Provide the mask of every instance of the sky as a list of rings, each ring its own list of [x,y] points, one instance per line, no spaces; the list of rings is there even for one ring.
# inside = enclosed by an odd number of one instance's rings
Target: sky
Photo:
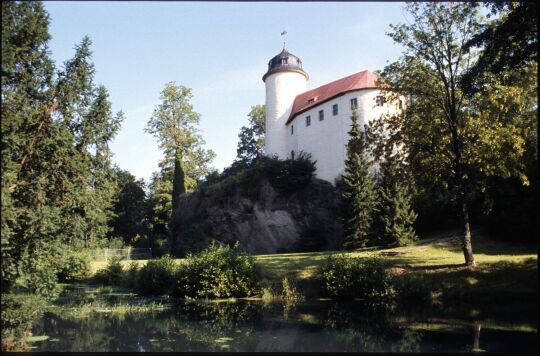
[[[363,70],[380,70],[400,56],[401,49],[385,34],[390,30],[389,25],[405,22],[404,3],[396,2],[125,2],[87,2],[47,1],[44,6],[50,15],[50,31],[52,38],[49,44],[51,55],[59,67],[74,54],[74,48],[86,34],[91,38],[96,84],[102,84],[108,89],[114,112],[122,110],[126,118],[117,136],[111,145],[113,160],[118,166],[147,181],[158,168],[158,163],[162,156],[155,138],[143,130],[159,101],[160,92],[169,81],[192,88],[193,93],[192,106],[201,115],[200,130],[208,148],[214,150],[217,156],[212,165],[220,171],[235,159],[239,129],[248,123],[247,115],[253,105],[264,104],[265,87],[262,78],[267,69],[268,61],[283,49],[282,31],[287,31],[285,48],[302,60],[304,69],[309,75],[308,90]]]

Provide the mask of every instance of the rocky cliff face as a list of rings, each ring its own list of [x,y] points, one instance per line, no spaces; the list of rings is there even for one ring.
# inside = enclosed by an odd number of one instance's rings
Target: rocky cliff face
[[[249,252],[258,254],[282,252],[291,252],[301,250],[305,239],[320,239],[320,246],[324,249],[335,249],[340,242],[341,225],[338,221],[338,207],[339,201],[334,187],[328,182],[314,178],[299,191],[286,195],[278,193],[266,179],[261,181],[249,194],[238,189],[226,198],[216,198],[204,193],[184,194],[179,198],[179,207],[175,214],[175,219],[180,231],[195,231],[194,226],[205,231],[197,237],[198,241],[194,241],[198,246],[207,245],[212,239],[221,243],[230,244],[239,241],[242,247]]]

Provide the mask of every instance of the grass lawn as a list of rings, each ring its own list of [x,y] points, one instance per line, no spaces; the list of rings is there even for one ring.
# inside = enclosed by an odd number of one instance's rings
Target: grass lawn
[[[471,269],[464,266],[464,257],[460,247],[459,235],[457,231],[448,231],[420,241],[410,246],[387,249],[370,248],[345,252],[346,256],[363,258],[370,257],[379,258],[397,278],[411,273],[421,275],[424,281],[424,287],[429,289],[434,294],[442,298],[474,300],[478,302],[514,299],[535,301],[537,296],[537,254],[536,247],[513,244],[498,240],[493,240],[479,233],[473,235],[473,249],[478,268]],[[313,252],[311,253],[297,253],[262,255],[254,256],[262,269],[264,280],[278,289],[284,276],[292,280],[307,297],[317,297],[319,285],[316,280],[317,270],[327,257],[328,252]],[[93,262],[93,272],[105,266],[106,262]],[[137,261],[142,265],[147,261]],[[124,261],[124,266],[130,262]]]

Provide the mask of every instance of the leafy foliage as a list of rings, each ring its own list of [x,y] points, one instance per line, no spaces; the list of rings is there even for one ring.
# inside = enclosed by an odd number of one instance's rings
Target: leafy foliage
[[[265,143],[265,107],[262,105],[251,106],[251,112],[248,114],[249,122],[249,126],[244,126],[240,129],[238,146],[237,147],[237,160],[244,165],[249,165],[253,160],[262,157]]]
[[[127,171],[116,168],[114,173],[117,186],[117,191],[113,211],[115,216],[110,223],[112,227],[111,235],[121,237],[125,245],[140,246],[148,246],[147,205],[148,203],[146,197],[145,184],[142,179],[136,180],[132,174]]]
[[[361,298],[365,299],[382,298],[389,297],[392,291],[390,277],[383,265],[375,259],[371,258],[366,259],[356,258],[350,258],[343,255],[329,255],[327,259],[320,269],[319,274],[323,290],[328,295],[337,298]]]
[[[149,261],[146,265],[142,267],[138,273],[138,281],[137,285],[141,293],[148,295],[171,294],[174,290],[177,267],[175,261],[170,256],[166,255],[158,259]]]
[[[121,258],[114,257],[109,260],[107,265],[104,269],[98,270],[95,275],[95,279],[100,282],[104,283],[107,285],[118,285],[122,284],[124,280],[124,276],[123,269],[121,262]]]
[[[200,191],[203,194],[207,194],[215,198],[223,198],[228,197],[236,191],[240,190],[248,193],[258,185],[266,178],[271,183],[272,187],[282,194],[293,194],[301,191],[310,181],[313,177],[315,172],[315,163],[308,154],[300,153],[296,159],[291,159],[281,160],[275,157],[269,157],[263,156],[256,159],[247,167],[237,169],[233,166],[224,170],[220,177],[215,177],[212,181],[201,184]]]
[[[192,191],[196,188],[198,180],[202,179],[209,171],[209,164],[215,157],[215,152],[202,148],[205,143],[196,126],[200,121],[200,115],[194,111],[191,103],[192,93],[190,88],[170,82],[166,84],[160,96],[161,102],[155,109],[144,131],[153,135],[158,139],[159,145],[164,153],[164,160],[169,165],[174,164],[175,157],[182,157],[182,165],[185,175],[185,186],[187,191]]]
[[[482,30],[475,34],[465,45],[465,49],[478,48],[482,49],[478,60],[469,70],[462,80],[462,84],[467,92],[476,93],[485,87],[483,81],[485,74],[501,74],[509,70],[516,71],[525,69],[533,62],[537,60],[538,50],[537,27],[537,3],[532,1],[510,2],[487,1],[483,5],[491,10],[487,17],[498,16],[484,25]]]
[[[62,257],[57,268],[57,275],[58,281],[66,283],[83,280],[90,275],[90,266],[91,262],[90,257],[86,251],[67,251]]]
[[[185,261],[180,267],[178,275],[177,295],[186,296],[196,298],[218,298],[245,297],[254,295],[259,292],[259,285],[261,277],[259,269],[255,262],[254,258],[241,250],[238,243],[231,247],[228,246],[222,247],[213,244],[206,250],[194,255],[190,253]]]
[[[20,351],[25,349],[27,345],[24,341],[27,332],[31,330],[33,324],[44,312],[46,305],[46,300],[35,294],[22,294],[2,293],[1,304],[2,334],[2,351]]]
[[[94,247],[107,238],[109,230],[108,220],[112,217],[112,203],[115,180],[111,177],[109,143],[115,135],[123,118],[121,112],[113,116],[106,88],[93,85],[94,68],[91,59],[90,41],[86,36],[76,48],[73,58],[65,62],[63,70],[56,71],[48,53],[48,16],[40,2],[11,2],[2,5],[2,289],[7,290],[18,280],[35,293],[49,297],[54,295],[56,279],[55,261],[60,255],[58,247],[64,245]]]

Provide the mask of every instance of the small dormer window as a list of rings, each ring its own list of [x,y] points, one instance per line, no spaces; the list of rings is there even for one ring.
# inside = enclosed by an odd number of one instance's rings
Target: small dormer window
[[[286,58],[282,58],[281,60],[281,64],[287,65],[286,64],[288,63],[288,59]]]
[[[354,98],[350,100],[351,106],[351,110],[355,110],[359,107],[358,106],[357,98]]]
[[[310,98],[310,100],[309,98],[307,102],[309,103],[313,103],[315,100],[315,98]]]

